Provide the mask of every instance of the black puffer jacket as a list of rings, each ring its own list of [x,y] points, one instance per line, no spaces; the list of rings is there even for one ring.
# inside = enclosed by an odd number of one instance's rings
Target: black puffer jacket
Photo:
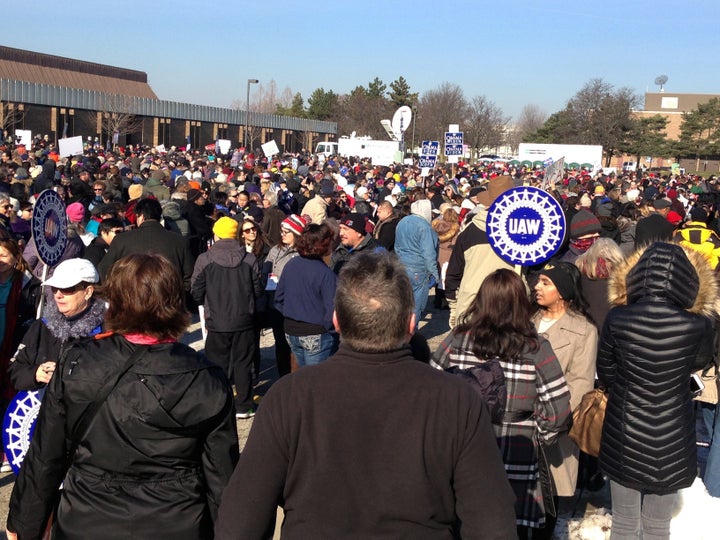
[[[626,487],[656,494],[666,494],[691,485],[696,475],[695,424],[689,380],[692,370],[704,366],[712,357],[713,330],[709,316],[713,313],[718,291],[716,281],[708,263],[701,255],[673,244],[655,243],[633,255],[610,279],[610,301],[615,306],[608,314],[601,333],[597,364],[599,379],[610,391],[599,457],[601,470],[613,480]]]

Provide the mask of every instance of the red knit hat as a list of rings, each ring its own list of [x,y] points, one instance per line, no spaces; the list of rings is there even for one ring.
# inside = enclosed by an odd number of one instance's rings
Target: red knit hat
[[[295,234],[299,236],[303,233],[306,228],[308,224],[308,220],[302,216],[295,214],[291,214],[281,222],[281,227],[288,229]]]

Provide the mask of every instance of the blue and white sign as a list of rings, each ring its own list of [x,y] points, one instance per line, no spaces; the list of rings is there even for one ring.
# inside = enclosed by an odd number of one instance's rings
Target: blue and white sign
[[[436,165],[437,156],[421,155],[418,161],[418,166],[421,168],[428,168],[433,169]]]
[[[463,146],[464,136],[463,132],[445,132],[445,156],[463,156]]]
[[[20,391],[11,401],[5,415],[3,423],[2,439],[8,460],[13,472],[17,475],[29,448],[45,389],[35,391]]]
[[[52,190],[45,190],[39,196],[35,205],[31,223],[32,234],[37,250],[39,258],[48,266],[53,266],[59,262],[64,252],[67,242],[67,220],[64,203],[58,194]]]
[[[528,266],[540,264],[551,258],[561,246],[566,232],[566,223],[564,213],[561,206],[549,193],[535,187],[515,187],[501,194],[489,208],[486,224],[489,243],[497,255],[510,264]]]
[[[420,156],[438,156],[439,152],[439,141],[434,141],[424,140],[422,142]]]

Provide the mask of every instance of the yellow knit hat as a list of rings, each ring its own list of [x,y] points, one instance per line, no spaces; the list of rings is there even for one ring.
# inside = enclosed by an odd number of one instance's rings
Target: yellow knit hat
[[[217,220],[213,227],[213,233],[222,239],[232,238],[236,238],[238,230],[239,224],[237,221],[229,217],[224,216]]]

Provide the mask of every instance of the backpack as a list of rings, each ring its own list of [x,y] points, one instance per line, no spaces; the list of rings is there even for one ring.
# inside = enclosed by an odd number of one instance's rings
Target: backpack
[[[486,360],[481,364],[469,368],[463,369],[456,366],[449,367],[445,371],[459,376],[466,380],[484,400],[490,413],[492,424],[499,425],[503,423],[507,398],[507,389],[505,383],[505,378],[504,373],[498,357]]]

